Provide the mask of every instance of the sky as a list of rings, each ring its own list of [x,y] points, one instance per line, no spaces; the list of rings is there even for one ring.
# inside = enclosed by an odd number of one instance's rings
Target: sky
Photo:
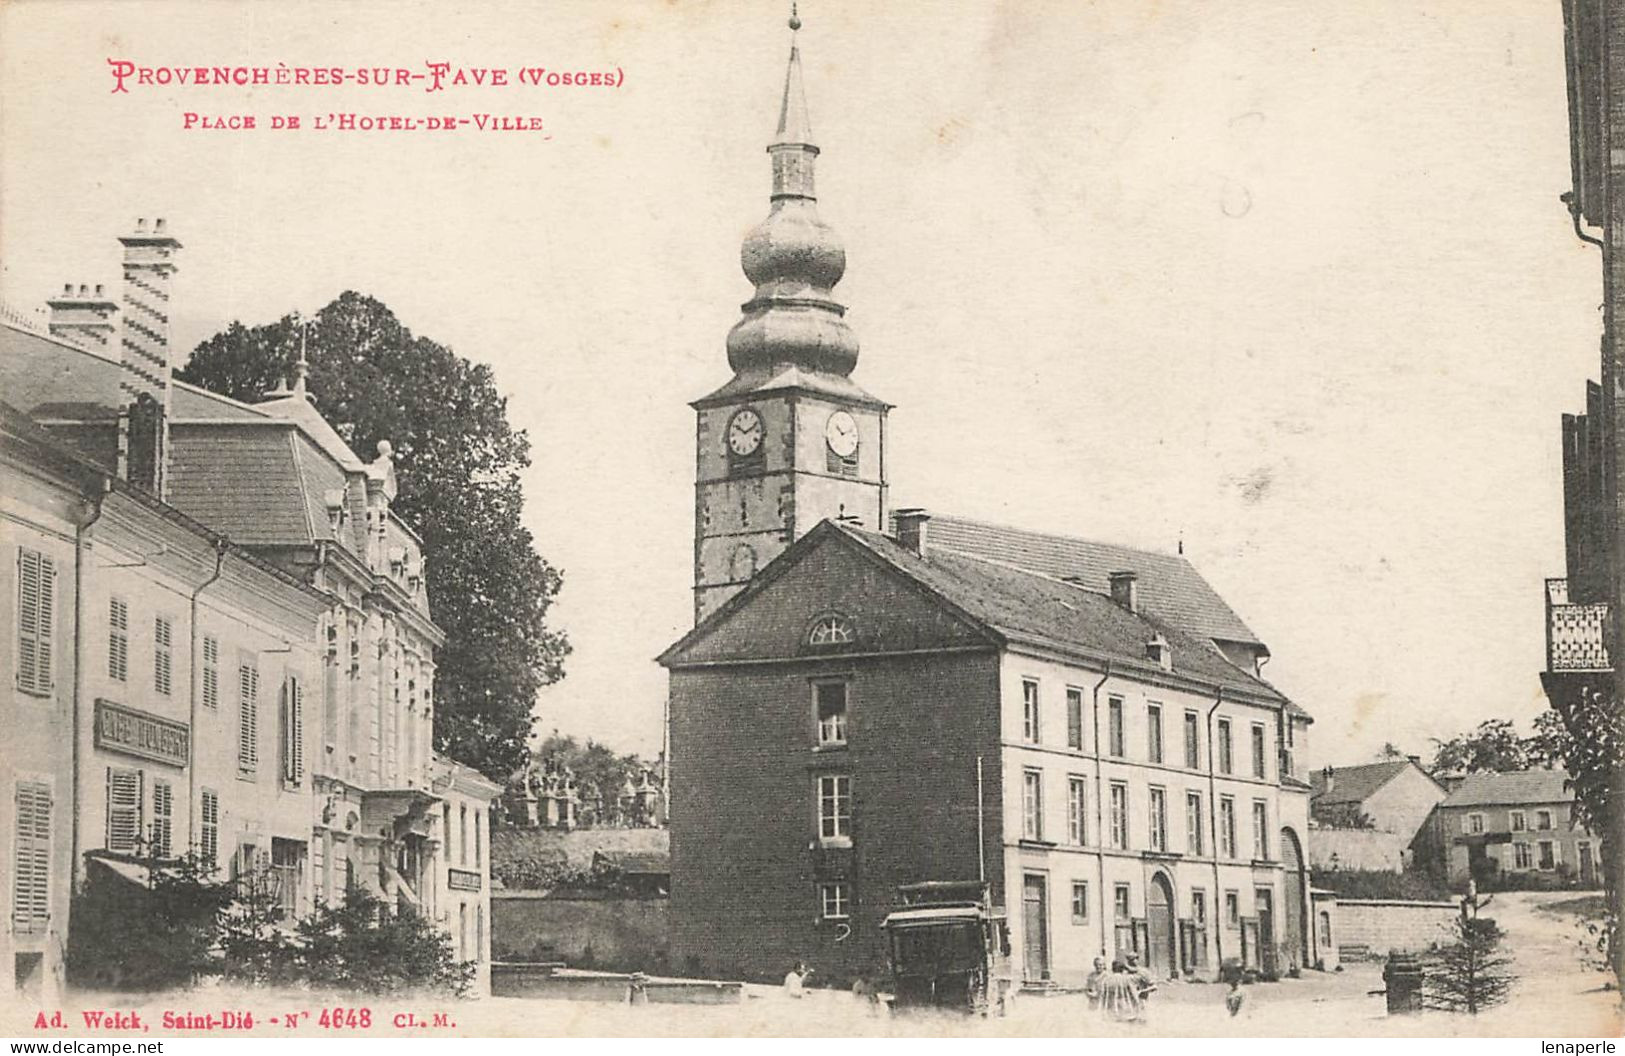
[[[1361,762],[1390,741],[1416,753],[1491,716],[1527,722],[1542,708],[1543,577],[1562,575],[1559,415],[1583,409],[1584,381],[1596,373],[1600,288],[1597,253],[1575,239],[1558,197],[1569,185],[1560,5],[1507,0],[1275,2],[938,3],[805,0],[799,37],[819,164],[820,212],[844,238],[849,266],[837,293],[863,346],[854,380],[892,404],[889,461],[894,503],[1187,555],[1273,651],[1266,676],[1314,715],[1309,764]],[[650,754],[660,749],[665,674],[651,659],[691,625],[694,400],[728,380],[724,338],[752,290],[738,268],[740,238],[767,213],[768,157],[790,41],[782,3],[684,0],[339,5],[11,0],[0,22],[0,300],[27,312],[68,283],[118,282],[118,243],[136,217],[164,217],[183,244],[172,325],[182,352],[234,320],[261,324],[353,289],[379,297],[411,328],[493,368],[513,422],[532,438],[525,519],[565,585],[552,617],[574,643],[565,680],[541,694],[539,726]],[[145,66],[503,68],[506,86],[139,85],[117,94],[110,60]],[[490,114],[542,120],[542,132],[318,132],[311,120],[337,112],[406,117]],[[516,84],[519,69],[614,72],[618,87]],[[185,116],[254,115],[254,130],[185,128]],[[267,127],[292,114],[300,131]]]

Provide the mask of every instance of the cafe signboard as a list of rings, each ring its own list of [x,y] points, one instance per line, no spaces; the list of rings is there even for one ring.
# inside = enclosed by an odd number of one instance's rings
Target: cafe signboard
[[[106,700],[98,698],[95,702],[94,744],[97,748],[118,752],[180,767],[187,766],[190,750],[190,731],[188,725],[159,717]]]
[[[479,891],[481,887],[481,873],[453,868],[448,870],[448,888],[457,891]]]

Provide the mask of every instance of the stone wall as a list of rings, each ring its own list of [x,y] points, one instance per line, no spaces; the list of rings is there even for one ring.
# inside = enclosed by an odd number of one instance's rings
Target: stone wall
[[[505,883],[514,883],[511,877],[533,869],[537,863],[581,871],[590,869],[595,852],[666,852],[669,847],[669,834],[665,829],[597,828],[569,831],[502,827],[491,830],[491,875]]]
[[[1456,903],[1447,901],[1433,902],[1386,900],[1339,899],[1336,904],[1336,943],[1344,960],[1386,956],[1391,952],[1420,952],[1447,940],[1451,924],[1460,911]]]
[[[1402,872],[1405,866],[1408,838],[1403,835],[1375,830],[1316,828],[1308,831],[1308,849],[1309,863],[1313,868]]]
[[[492,948],[494,961],[555,961],[574,967],[663,973],[669,970],[668,900],[664,898],[633,898],[600,892],[495,891],[492,898]]]

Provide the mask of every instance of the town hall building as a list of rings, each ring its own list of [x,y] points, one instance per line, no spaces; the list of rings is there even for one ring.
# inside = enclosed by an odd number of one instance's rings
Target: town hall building
[[[816,214],[813,146],[797,47],[793,41],[772,161],[771,213],[744,241],[743,270],[757,289],[726,343],[733,380],[696,403],[695,628],[659,657],[670,673],[672,962],[684,972],[775,979],[802,960],[829,982],[884,971],[883,918],[899,907],[898,886],[925,881],[984,881],[1008,918],[1016,969],[1027,986],[1080,983],[1096,955],[1136,952],[1157,975],[1215,975],[1224,961],[1275,974],[1322,961],[1322,938],[1311,924],[1305,851],[1309,785],[1300,761],[1310,717],[1258,675],[1269,650],[1183,558],[891,507],[886,469],[887,405],[852,381],[859,345],[832,293],[846,266],[840,240]]]

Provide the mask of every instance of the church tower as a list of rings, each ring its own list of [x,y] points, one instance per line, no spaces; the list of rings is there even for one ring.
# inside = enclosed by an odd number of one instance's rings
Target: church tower
[[[818,155],[808,121],[801,62],[794,34],[801,24],[793,12],[791,49],[776,136],[770,146],[772,187],[770,215],[743,240],[742,270],[756,290],[727,339],[728,360],[735,377],[720,389],[692,404],[698,417],[695,550],[695,622],[712,613],[797,538],[823,520],[839,518],[871,530],[885,530],[885,426],[889,406],[851,381],[860,346],[832,292],[845,271],[845,251],[834,231],[817,216],[813,169]]]

